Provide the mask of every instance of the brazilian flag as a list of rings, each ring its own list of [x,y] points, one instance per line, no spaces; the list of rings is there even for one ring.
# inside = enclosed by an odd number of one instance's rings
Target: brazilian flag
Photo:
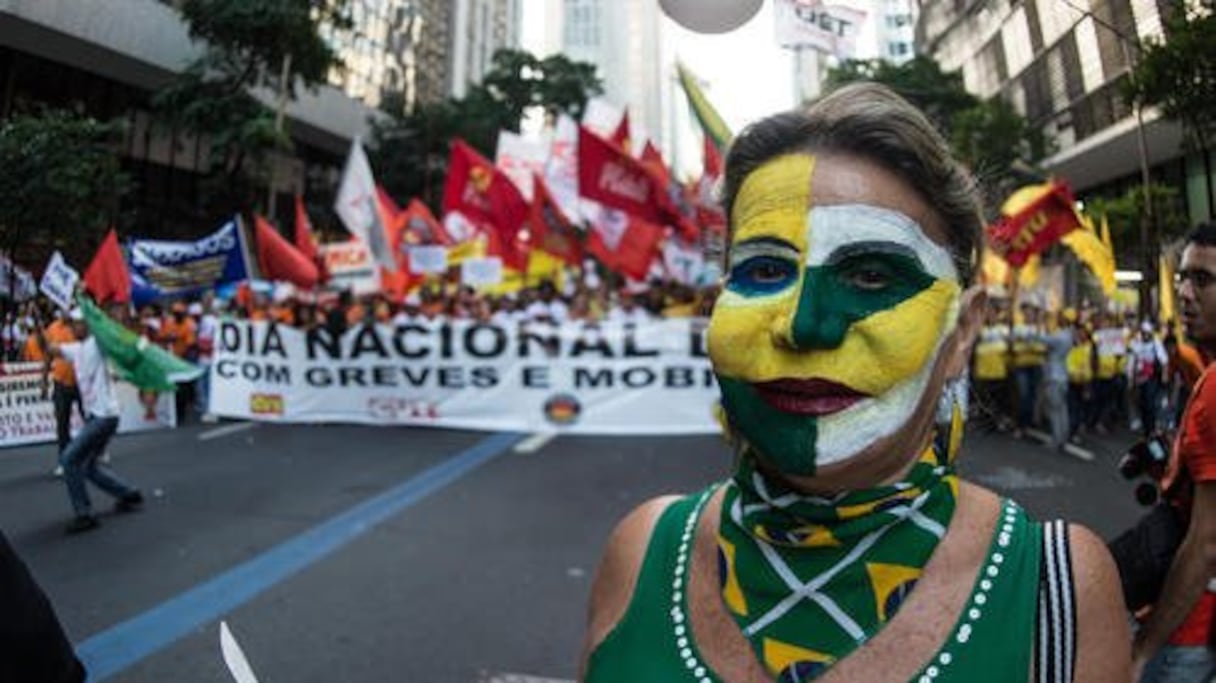
[[[175,391],[177,382],[190,382],[202,375],[202,369],[175,356],[168,351],[149,342],[146,338],[136,334],[108,316],[87,296],[81,295],[78,300],[85,320],[103,353],[121,379],[143,390],[162,392]]]

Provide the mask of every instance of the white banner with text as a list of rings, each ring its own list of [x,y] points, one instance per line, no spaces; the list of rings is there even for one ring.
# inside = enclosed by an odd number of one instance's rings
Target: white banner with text
[[[562,326],[535,324],[522,328],[460,320],[426,324],[358,326],[335,338],[322,328],[308,331],[259,321],[223,320],[219,327],[211,373],[210,411],[221,416],[270,421],[415,425],[524,432],[555,431],[583,434],[694,434],[719,432],[712,410],[719,394],[705,351],[704,319],[681,319],[634,325],[568,323]]]
[[[42,391],[42,365],[38,363],[0,364],[0,447],[52,442],[56,441],[56,426],[50,387],[44,399]],[[126,382],[116,381],[116,389],[121,411],[118,433],[139,432],[174,427],[176,422],[174,393],[155,393],[143,392]],[[72,405],[71,416],[73,434],[83,424],[78,406]]]

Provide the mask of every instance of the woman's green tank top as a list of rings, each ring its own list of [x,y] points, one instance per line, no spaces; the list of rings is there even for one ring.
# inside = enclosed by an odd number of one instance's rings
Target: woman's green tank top
[[[972,588],[971,594],[947,641],[912,680],[921,683],[985,680],[991,682],[1025,683],[1029,677],[1034,644],[1037,598],[1042,554],[1042,526],[1032,522],[1016,503],[1005,499],[986,558]],[[709,670],[692,639],[687,617],[687,565],[697,518],[717,486],[677,501],[664,510],[652,533],[632,598],[622,619],[591,654],[587,670],[586,683],[672,683],[679,681],[718,683],[722,680]]]

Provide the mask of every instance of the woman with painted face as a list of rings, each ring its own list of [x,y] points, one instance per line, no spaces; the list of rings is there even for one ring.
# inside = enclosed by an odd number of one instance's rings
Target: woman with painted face
[[[725,281],[709,322],[708,345],[737,459],[730,477],[690,496],[656,498],[627,515],[612,535],[593,588],[582,674],[589,682],[760,681],[1119,681],[1129,677],[1128,635],[1115,570],[1102,542],[1082,527],[1032,522],[1017,504],[957,478],[953,465],[963,432],[966,365],[984,314],[984,292],[971,282],[983,225],[973,183],[922,114],[881,85],[842,88],[805,110],[780,114],[751,125],[735,140],[727,157],[724,198],[730,229]]]

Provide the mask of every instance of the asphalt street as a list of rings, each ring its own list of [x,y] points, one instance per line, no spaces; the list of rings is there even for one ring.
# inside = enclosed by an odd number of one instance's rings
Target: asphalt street
[[[61,532],[70,515],[64,484],[48,475],[53,463],[51,445],[0,450],[0,525],[41,582],[96,681],[231,681],[220,650],[219,622],[226,621],[261,681],[387,681],[524,683],[575,678],[590,582],[604,541],[618,518],[645,499],[662,493],[692,491],[726,475],[732,456],[717,437],[556,437],[419,429],[231,423],[120,437],[110,446],[115,469],[145,491],[149,504],[137,514],[114,515],[104,494],[91,491],[104,526],[86,535],[67,537]],[[1141,510],[1114,465],[1130,433],[1085,444],[1095,457],[1090,462],[1001,434],[968,434],[960,464],[964,477],[1018,499],[1039,519],[1061,517],[1087,525],[1108,539],[1132,523]]]

